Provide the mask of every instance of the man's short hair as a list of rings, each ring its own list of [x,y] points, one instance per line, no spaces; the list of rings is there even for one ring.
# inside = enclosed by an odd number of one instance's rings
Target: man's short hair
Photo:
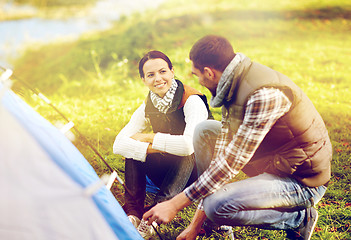
[[[229,41],[225,38],[220,36],[212,35],[207,35],[196,42],[191,49],[189,55],[190,60],[191,60],[196,68],[203,72],[204,67],[210,67],[222,72],[227,66],[235,56],[233,48]]]

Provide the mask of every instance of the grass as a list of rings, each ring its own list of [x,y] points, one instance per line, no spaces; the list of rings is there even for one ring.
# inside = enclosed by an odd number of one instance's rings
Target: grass
[[[234,1],[230,0],[212,1],[208,0],[196,1],[174,0],[167,1],[157,9],[124,17],[111,30],[93,35],[88,35],[75,42],[55,43],[30,49],[15,63],[14,74],[39,89],[71,120],[99,151],[111,166],[124,177],[124,166],[121,157],[112,153],[112,146],[115,136],[128,121],[131,115],[144,99],[147,91],[138,77],[137,62],[144,53],[151,49],[157,49],[165,52],[173,62],[177,77],[186,83],[198,88],[210,97],[209,92],[198,84],[197,80],[191,74],[188,52],[195,41],[204,35],[212,33],[227,36],[238,52],[242,52],[252,59],[275,69],[287,75],[306,92],[322,115],[328,128],[334,151],[332,166],[332,178],[326,194],[317,207],[320,215],[318,226],[312,239],[351,239],[351,196],[350,192],[351,168],[350,164],[351,148],[351,89],[351,31],[351,7],[348,1],[344,0],[275,1],[271,0]],[[194,212],[195,204],[180,213],[176,221],[161,227],[161,232],[165,239],[174,239],[188,224]],[[284,239],[284,232],[264,230],[248,227],[235,227],[235,239]],[[62,120],[57,114],[17,83],[14,89],[42,115],[54,123]],[[100,175],[108,170],[97,156],[77,139],[74,143]],[[115,184],[112,189],[118,201],[123,204],[121,187]],[[220,118],[220,109],[213,109],[216,120]],[[209,239],[226,239],[214,234]]]

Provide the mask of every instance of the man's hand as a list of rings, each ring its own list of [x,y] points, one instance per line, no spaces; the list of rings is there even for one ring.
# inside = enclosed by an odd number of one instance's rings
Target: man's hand
[[[197,209],[192,220],[190,224],[176,239],[177,240],[195,240],[201,229],[203,223],[207,217],[206,216],[203,210]]]
[[[181,234],[177,236],[176,240],[195,240],[199,232],[200,231],[198,231],[190,226],[188,226]]]
[[[185,193],[182,192],[171,199],[167,201],[158,204],[151,209],[143,215],[143,219],[148,222],[149,225],[154,221],[159,224],[166,224],[170,222],[171,222],[178,212],[187,206],[191,205],[191,201],[186,197]]]
[[[149,226],[154,220],[158,224],[166,224],[173,220],[173,219],[176,215],[178,212],[175,208],[171,202],[171,200],[169,200],[158,204],[151,209],[143,215],[143,219],[148,222]]]

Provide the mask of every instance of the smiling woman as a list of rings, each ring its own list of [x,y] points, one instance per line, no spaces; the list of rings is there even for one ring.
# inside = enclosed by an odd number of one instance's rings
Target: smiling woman
[[[142,73],[141,71],[140,74],[144,83],[150,90],[152,92],[156,94],[160,97],[163,98],[169,89],[171,88],[174,76],[174,71],[171,63],[167,56],[166,56],[160,52],[156,51],[151,51],[140,61],[139,70],[142,69]],[[145,62],[144,59],[149,59],[147,58],[151,58]]]
[[[194,165],[194,159],[192,139],[195,126],[200,122],[205,120],[212,116],[209,110],[206,97],[195,89],[184,84],[178,80],[174,79],[174,70],[170,59],[163,53],[159,51],[149,51],[139,62],[139,74],[146,87],[150,90],[145,102],[135,111],[129,122],[116,137],[113,148],[115,154],[119,154],[125,157],[125,184],[128,191],[125,192],[125,202],[124,209],[132,222],[144,238],[153,235],[153,227],[139,223],[144,211],[144,206],[146,182],[146,175],[160,189],[153,200],[153,205],[171,198],[181,191],[198,177]],[[146,132],[151,128],[153,133]]]

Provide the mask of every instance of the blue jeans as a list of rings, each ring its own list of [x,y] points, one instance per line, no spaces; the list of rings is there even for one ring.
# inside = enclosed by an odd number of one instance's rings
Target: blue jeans
[[[146,190],[146,176],[160,189],[153,201],[152,205],[169,199],[181,192],[184,188],[192,183],[197,177],[194,166],[195,162],[194,155],[184,156],[179,156],[168,154],[162,154],[157,153],[148,155],[145,162],[141,162],[133,159],[125,159],[125,184],[128,190],[125,193],[125,203],[123,207],[127,215],[134,215],[141,218],[144,212],[144,205]]]
[[[226,184],[220,189],[211,195],[207,196],[204,200],[204,210],[208,218],[214,222],[221,225],[240,226],[251,226],[268,229],[281,229],[286,230],[298,227],[304,219],[306,208],[312,207],[321,200],[326,190],[326,186],[314,187],[308,187],[294,179],[289,177],[283,178],[272,174],[265,173],[240,181]],[[212,158],[215,141],[221,129],[221,123],[214,120],[208,120],[201,123],[196,127],[194,137],[194,144],[196,163],[199,175],[205,171],[209,165]]]

